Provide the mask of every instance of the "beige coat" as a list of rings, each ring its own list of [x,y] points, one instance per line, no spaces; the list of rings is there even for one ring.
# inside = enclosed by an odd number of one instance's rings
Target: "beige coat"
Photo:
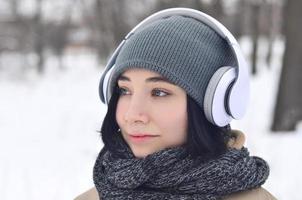
[[[276,198],[263,188],[257,188],[259,189],[255,189],[237,193],[224,198],[224,200],[276,200]],[[94,187],[89,190],[75,198],[75,200],[100,200],[100,199],[96,190],[95,187]]]
[[[275,200],[277,199],[268,192],[268,191],[261,187],[256,189],[241,192],[230,195],[224,198],[224,200]],[[245,139],[245,137],[243,133],[237,130],[232,130],[233,134],[235,137],[234,139],[230,140],[228,145],[233,148],[240,148],[244,145]],[[89,190],[75,198],[75,200],[100,200],[97,191],[95,187],[94,187]]]

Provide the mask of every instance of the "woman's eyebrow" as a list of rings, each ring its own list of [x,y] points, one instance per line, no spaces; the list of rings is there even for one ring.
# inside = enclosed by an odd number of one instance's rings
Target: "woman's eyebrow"
[[[168,83],[174,85],[176,85],[164,77],[156,76],[154,77],[150,77],[146,79],[146,82],[163,82]],[[124,75],[121,75],[118,79],[118,81],[130,81],[132,80],[128,77]]]
[[[146,82],[163,82],[168,83],[174,85],[176,85],[164,77],[158,77],[160,76],[156,77],[151,77],[146,79]]]
[[[126,76],[122,75],[118,77],[117,81],[131,81],[130,78],[129,78]]]

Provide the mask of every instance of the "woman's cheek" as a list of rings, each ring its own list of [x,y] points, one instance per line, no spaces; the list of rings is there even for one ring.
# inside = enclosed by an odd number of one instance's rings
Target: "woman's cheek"
[[[126,106],[125,101],[124,101],[120,99],[119,99],[117,104],[116,113],[116,120],[119,126],[121,127],[123,125],[123,121],[124,115],[127,109],[126,110]]]
[[[187,130],[187,115],[186,108],[183,104],[179,105],[171,106],[171,103],[170,106],[168,105],[165,107],[160,108],[158,112],[156,113],[160,113],[157,118],[153,118],[157,121],[155,123],[166,133],[170,135],[171,134],[178,138],[183,138],[186,136]]]

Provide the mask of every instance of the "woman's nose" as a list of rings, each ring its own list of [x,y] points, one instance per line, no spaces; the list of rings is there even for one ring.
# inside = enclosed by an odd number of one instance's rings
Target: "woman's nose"
[[[129,123],[138,123],[138,122],[146,124],[149,120],[149,116],[145,98],[133,95],[132,96],[128,104],[128,106],[126,112],[124,116],[125,121],[126,121]]]

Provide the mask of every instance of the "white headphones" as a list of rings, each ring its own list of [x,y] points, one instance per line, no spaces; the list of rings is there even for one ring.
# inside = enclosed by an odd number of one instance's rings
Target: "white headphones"
[[[188,8],[172,8],[160,11],[148,17],[141,22],[130,31],[114,52],[108,62],[100,80],[99,93],[102,102],[108,104],[111,96],[111,92],[109,86],[109,82],[116,59],[124,43],[139,29],[157,20],[175,15],[179,15],[193,18],[209,26],[223,38],[227,41],[233,52],[236,57],[237,66],[223,66],[218,69],[211,78],[207,87],[204,99],[204,112],[207,119],[213,124],[221,127],[229,124],[232,119],[241,119],[244,115],[246,111],[249,97],[249,77],[248,68],[238,43],[232,34],[219,22],[217,20],[206,14],[196,10]]]

